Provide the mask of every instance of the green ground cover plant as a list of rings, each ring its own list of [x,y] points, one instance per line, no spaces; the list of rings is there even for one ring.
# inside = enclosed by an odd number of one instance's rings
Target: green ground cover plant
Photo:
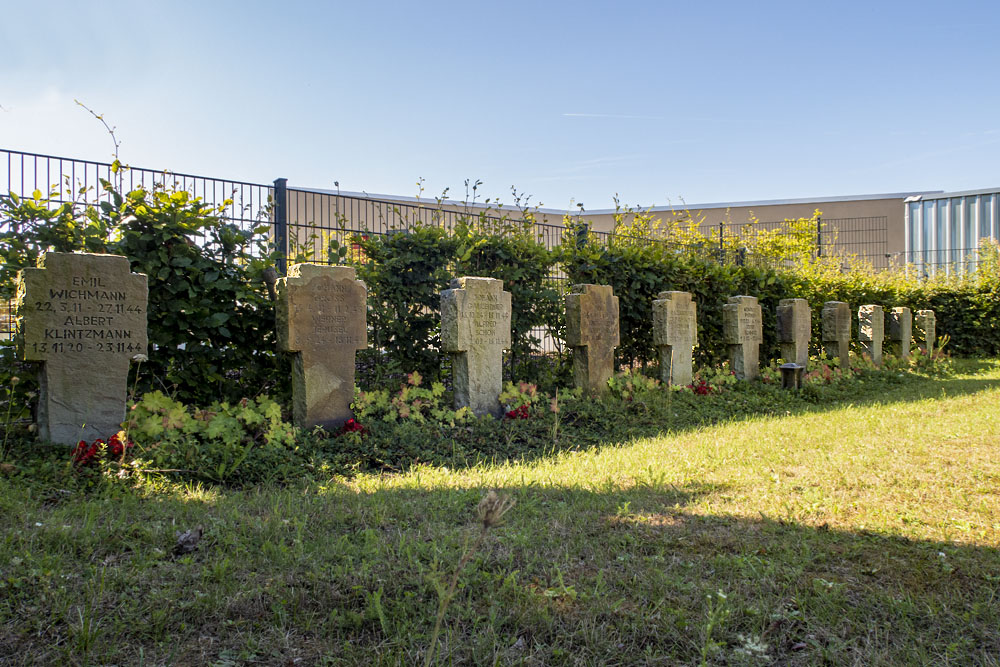
[[[959,360],[945,375],[862,374],[849,383],[816,386],[839,394],[815,403],[763,385],[704,395],[670,391],[661,406],[655,385],[624,379],[617,396],[571,411],[572,398],[560,399],[558,414],[538,398],[528,408],[561,415],[565,448],[505,461],[411,466],[405,473],[366,472],[350,475],[319,471],[291,483],[240,488],[159,477],[119,476],[114,467],[81,472],[39,446],[0,471],[0,660],[6,664],[418,664],[427,658],[443,599],[449,600],[436,641],[434,664],[996,664],[1000,649],[1000,464],[995,453],[1000,437],[1000,362]],[[490,488],[516,502],[466,559],[482,530],[475,508]],[[544,422],[529,418],[497,422],[516,440]],[[512,406],[532,391],[513,384],[506,393]],[[685,423],[668,423],[666,409],[683,414],[692,409]]]

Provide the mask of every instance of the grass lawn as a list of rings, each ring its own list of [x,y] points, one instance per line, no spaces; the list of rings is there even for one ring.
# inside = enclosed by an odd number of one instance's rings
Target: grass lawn
[[[662,664],[1000,664],[1000,363],[967,362],[946,379],[918,379],[856,400],[783,416],[760,417],[673,431],[665,423],[661,434],[514,463],[460,469],[422,468],[398,475],[366,475],[244,491],[199,486],[110,483],[83,494],[0,477],[0,664],[277,664],[422,664],[442,594],[463,554],[479,533],[475,509],[485,489],[495,488],[517,500],[501,525],[491,530],[462,573],[436,649],[439,664],[611,665]],[[201,525],[205,535],[192,553],[173,556],[176,533]]]

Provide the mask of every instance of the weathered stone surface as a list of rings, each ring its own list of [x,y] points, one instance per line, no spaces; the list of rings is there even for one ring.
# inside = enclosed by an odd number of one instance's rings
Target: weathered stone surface
[[[762,328],[762,312],[756,296],[732,296],[723,307],[723,319],[724,337],[729,349],[730,364],[737,378],[747,380],[759,378],[759,347],[763,341]]]
[[[653,301],[653,334],[654,344],[659,349],[661,380],[666,384],[684,386],[691,384],[692,380],[693,364],[692,359],[693,347],[697,345],[697,306],[689,292],[675,291],[658,293],[658,299]]]
[[[809,357],[808,347],[811,336],[811,312],[807,299],[781,299],[777,308],[777,317],[778,335],[782,358],[787,362],[793,362],[802,366],[807,366]]]
[[[122,256],[49,252],[42,257],[37,268],[24,269],[19,275],[17,306],[19,348],[22,360],[43,362],[37,415],[39,438],[72,446],[81,440],[105,439],[119,431],[124,420],[129,366],[134,356],[147,353],[147,276],[131,273],[128,259]]]
[[[502,389],[502,352],[511,346],[511,294],[503,290],[503,280],[477,277],[461,277],[451,281],[451,288],[441,293],[441,338],[443,351],[451,353],[456,408],[469,407],[475,415],[490,414],[496,416],[502,415],[502,407],[499,402],[499,395]]]
[[[889,329],[889,337],[893,354],[901,358],[907,358],[910,354],[910,348],[912,336],[912,315],[911,310],[907,307],[894,307],[888,315]]]
[[[608,381],[614,372],[614,350],[619,344],[619,302],[611,286],[603,285],[580,284],[571,286],[571,293],[566,296],[567,331],[566,343],[574,349],[574,370],[575,386],[592,395],[600,395],[608,391]]]
[[[881,366],[882,360],[884,333],[884,313],[881,305],[864,305],[859,308],[858,314],[859,324],[859,340],[862,351],[868,355],[876,366]]]
[[[844,369],[848,368],[850,363],[849,355],[852,323],[852,314],[849,306],[846,302],[828,301],[824,305],[822,312],[822,339],[827,356],[831,358],[837,358]]]
[[[919,349],[923,352],[929,355],[933,354],[936,337],[936,318],[934,310],[919,310],[915,315],[913,322],[913,327]]]
[[[355,351],[367,347],[366,307],[367,291],[363,282],[356,280],[355,268],[314,264],[293,264],[288,270],[288,276],[277,281],[277,326],[279,349],[295,353],[292,372],[293,418],[296,425],[309,429],[319,426],[331,431],[338,428],[352,416],[350,408],[355,388]]]

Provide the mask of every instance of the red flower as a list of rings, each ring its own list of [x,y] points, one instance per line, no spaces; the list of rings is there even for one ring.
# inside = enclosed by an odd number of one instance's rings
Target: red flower
[[[72,459],[75,465],[83,466],[91,464],[98,460],[102,450],[109,459],[120,459],[128,449],[132,448],[135,444],[130,440],[123,442],[122,431],[112,436],[106,443],[101,439],[97,439],[89,445],[85,440],[81,440],[72,452]]]
[[[356,432],[362,435],[368,430],[353,418],[351,418],[346,421],[337,434],[338,436],[349,432]]]
[[[525,404],[518,407],[507,412],[505,416],[509,419],[529,419],[529,406]]]

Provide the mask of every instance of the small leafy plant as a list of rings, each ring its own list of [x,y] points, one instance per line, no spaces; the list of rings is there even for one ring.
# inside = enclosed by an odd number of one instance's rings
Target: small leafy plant
[[[303,453],[297,442],[298,430],[282,420],[281,406],[269,398],[245,399],[235,403],[217,402],[204,409],[192,408],[157,391],[148,393],[133,406],[127,421],[128,433],[136,442],[135,467],[141,471],[167,473],[184,473],[218,482],[239,482],[254,483],[288,475],[289,468],[303,464]]]

